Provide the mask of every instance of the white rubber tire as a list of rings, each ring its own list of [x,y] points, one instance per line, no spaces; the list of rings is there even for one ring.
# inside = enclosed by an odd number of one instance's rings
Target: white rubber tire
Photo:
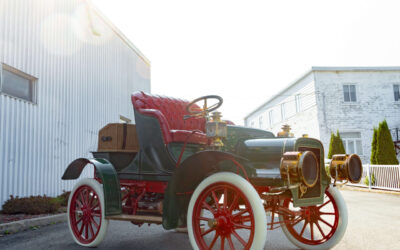
[[[68,209],[67,213],[69,230],[75,242],[80,245],[86,247],[95,247],[99,245],[103,240],[106,234],[106,233],[108,226],[109,221],[105,218],[105,209],[104,194],[102,185],[95,180],[93,179],[87,178],[81,180],[77,182],[70,194],[68,204]],[[71,227],[70,216],[70,206],[73,195],[78,188],[83,185],[86,185],[91,187],[97,194],[98,195],[101,207],[102,219],[99,232],[98,233],[96,239],[91,242],[87,244],[84,244],[79,241],[75,236]]]
[[[261,199],[257,192],[251,184],[246,180],[240,176],[236,174],[229,172],[221,172],[212,175],[203,180],[197,187],[194,192],[190,200],[187,215],[187,224],[189,239],[193,249],[200,249],[197,245],[193,230],[192,224],[192,220],[193,212],[196,201],[203,190],[207,188],[208,186],[218,182],[226,182],[239,188],[247,198],[253,211],[255,226],[254,236],[253,241],[251,248],[255,250],[263,249],[265,245],[267,232],[267,221],[265,211]]]
[[[319,245],[311,245],[305,244],[297,240],[288,230],[284,223],[281,223],[282,230],[290,242],[291,242],[296,246],[302,249],[315,250],[329,249],[333,248],[336,244],[340,242],[344,235],[347,227],[348,221],[348,213],[346,204],[339,190],[335,187],[329,186],[328,191],[332,196],[337,206],[339,214],[339,218],[338,225],[336,231],[332,237],[327,241]],[[280,221],[284,220],[282,216],[280,216]]]

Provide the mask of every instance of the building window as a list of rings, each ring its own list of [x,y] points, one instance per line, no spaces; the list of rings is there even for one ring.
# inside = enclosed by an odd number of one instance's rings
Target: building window
[[[250,127],[252,127],[253,129],[254,125],[254,121],[252,121]]]
[[[296,113],[299,113],[301,110],[301,103],[300,94],[296,94],[298,95],[295,95],[295,99]]]
[[[16,69],[2,63],[1,71],[0,86],[0,92],[4,94],[25,100],[31,102],[36,102],[35,98],[36,88],[36,78]]]
[[[259,119],[259,128],[262,129],[263,127],[263,116],[260,116]]]
[[[283,122],[286,118],[285,107],[285,103],[282,103],[281,106],[281,116]]]
[[[396,101],[400,101],[400,86],[399,84],[395,84],[393,85],[394,95],[394,100]]]
[[[342,140],[347,154],[354,154],[363,155],[362,143],[361,138],[361,133],[359,132],[345,132],[340,134]]]
[[[269,126],[272,127],[273,125],[273,110],[271,110],[268,112],[269,122]]]
[[[344,101],[347,102],[355,102],[357,101],[356,94],[356,86],[354,85],[343,85]]]

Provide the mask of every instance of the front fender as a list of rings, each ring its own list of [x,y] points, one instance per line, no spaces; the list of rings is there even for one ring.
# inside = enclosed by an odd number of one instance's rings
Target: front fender
[[[172,229],[186,224],[186,214],[190,198],[195,189],[201,181],[213,173],[227,171],[237,173],[245,178],[254,174],[255,170],[245,158],[225,152],[217,151],[202,151],[187,158],[175,171],[168,184],[165,194],[163,204],[163,227],[166,229]],[[237,166],[238,163],[241,167]]]
[[[121,196],[119,179],[117,173],[115,169],[111,163],[105,159],[93,159],[79,158],[70,163],[62,177],[63,180],[68,180],[77,179],[81,174],[84,168],[89,164],[93,165],[95,168],[97,177],[100,178],[103,185],[103,189],[105,202],[105,216],[113,215],[117,215],[122,213],[121,202]]]

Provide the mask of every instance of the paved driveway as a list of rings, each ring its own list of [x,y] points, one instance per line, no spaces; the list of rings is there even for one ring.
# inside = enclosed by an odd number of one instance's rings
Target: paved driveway
[[[365,250],[369,249],[373,250],[378,249],[400,249],[400,195],[395,195],[365,192],[342,190],[342,192],[347,204],[349,215],[349,224],[345,235],[341,242],[334,249],[361,249]]]
[[[400,249],[400,195],[392,195],[343,190],[342,191],[348,206],[349,214],[349,225],[346,233],[343,239],[334,249]],[[146,225],[139,228],[129,223],[125,222],[111,221],[106,238],[97,249],[191,249],[187,235],[170,231],[166,231],[160,226],[153,225],[149,227]],[[0,249],[85,249],[78,246],[74,243],[69,233],[66,222],[61,224],[53,225],[34,230],[22,232],[12,235],[0,237]],[[266,249],[297,249],[289,242],[288,242],[280,229],[268,232]]]

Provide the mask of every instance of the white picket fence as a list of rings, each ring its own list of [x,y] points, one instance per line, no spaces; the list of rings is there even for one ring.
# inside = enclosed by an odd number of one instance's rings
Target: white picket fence
[[[400,191],[400,165],[375,165],[363,164],[363,175],[361,181],[357,184],[348,183],[347,185],[353,186],[366,187],[370,189],[380,189],[396,191]],[[368,176],[368,182],[366,180]],[[372,182],[370,181],[372,177]]]

